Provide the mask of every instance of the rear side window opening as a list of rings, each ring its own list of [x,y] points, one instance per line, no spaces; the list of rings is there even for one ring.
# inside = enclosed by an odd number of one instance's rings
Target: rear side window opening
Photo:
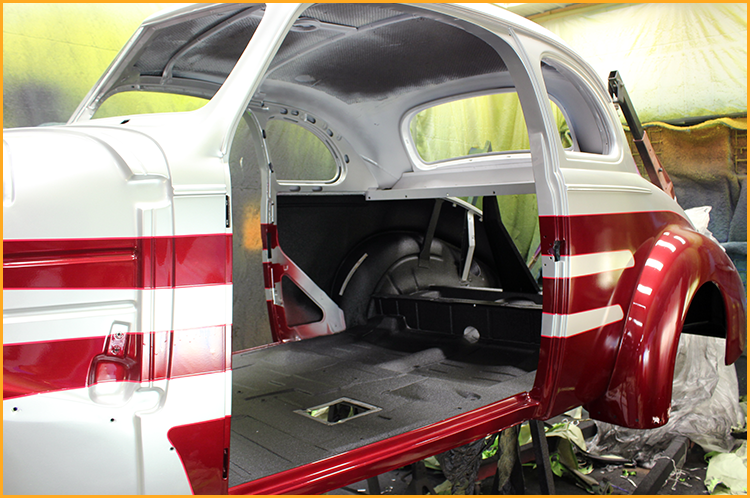
[[[301,124],[283,119],[270,119],[264,129],[267,148],[277,180],[281,183],[313,182],[328,183],[336,181],[341,173],[341,167],[329,146],[315,133]]]
[[[211,10],[212,14],[194,17],[193,13],[187,12],[173,22],[146,30],[139,42],[139,49],[131,51],[119,67],[113,66],[107,76],[112,80],[100,89],[101,94],[91,94],[79,107],[72,117],[73,121],[131,115],[195,111],[200,108],[213,97],[235,65],[262,20],[265,8],[263,4],[228,4]],[[165,47],[182,47],[176,51],[163,49]]]
[[[116,93],[106,100],[97,110],[93,117],[95,119],[128,115],[134,115],[191,111],[199,109],[209,101],[204,98],[160,92],[136,91]]]

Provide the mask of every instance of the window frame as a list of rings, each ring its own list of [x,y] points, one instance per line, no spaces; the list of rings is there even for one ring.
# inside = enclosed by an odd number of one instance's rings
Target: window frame
[[[517,93],[516,87],[501,87],[454,95],[421,104],[410,109],[402,117],[400,127],[400,135],[410,161],[418,170],[427,171],[470,163],[478,165],[492,164],[505,159],[526,159],[531,160],[531,149],[526,149],[514,151],[495,151],[487,153],[468,155],[426,163],[419,154],[416,147],[416,142],[411,133],[411,124],[416,115],[424,110],[441,105],[468,99],[505,93]]]
[[[547,51],[539,56],[539,68],[542,82],[546,91],[550,98],[558,107],[566,118],[574,143],[574,148],[565,148],[558,139],[556,143],[565,153],[567,157],[574,159],[592,159],[606,163],[618,157],[618,142],[616,134],[610,123],[605,103],[595,85],[587,76],[579,70],[574,62],[555,52]],[[561,99],[550,92],[541,64],[546,64],[550,66],[576,90],[581,98],[586,104],[587,110],[600,135],[603,150],[600,152],[582,151],[578,137],[581,126],[575,125],[576,120],[568,117],[569,112],[566,106],[561,104]],[[571,77],[577,79],[572,81]]]
[[[421,111],[445,104],[478,97],[489,96],[508,93],[518,94],[516,87],[501,87],[455,95],[421,104],[412,108],[404,114],[400,127],[400,133],[408,155],[413,164],[420,170],[428,171],[440,168],[447,168],[469,162],[477,165],[492,164],[499,160],[524,159],[531,159],[531,149],[508,150],[466,155],[457,157],[430,162],[424,161],[417,150],[416,141],[411,132],[412,122]],[[570,152],[580,152],[575,132],[570,126],[570,119],[567,112],[552,95],[548,94],[548,99],[557,106],[566,122],[571,134],[572,146],[562,148]]]

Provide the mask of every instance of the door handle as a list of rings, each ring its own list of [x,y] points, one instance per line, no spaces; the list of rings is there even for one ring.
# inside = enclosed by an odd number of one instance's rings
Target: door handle
[[[104,352],[93,357],[89,370],[87,382],[92,400],[106,404],[121,403],[128,400],[140,381],[140,371],[137,360],[133,355],[137,357],[138,344],[130,343],[137,338],[129,333],[130,324],[121,322],[113,322],[105,343]]]

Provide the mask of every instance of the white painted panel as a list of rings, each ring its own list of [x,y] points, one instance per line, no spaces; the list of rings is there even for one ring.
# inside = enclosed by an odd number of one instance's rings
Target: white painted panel
[[[138,291],[141,297],[139,302],[141,315],[142,320],[140,324],[139,331],[144,332],[157,332],[170,331],[174,330],[173,323],[173,289],[152,289]]]
[[[32,396],[3,401],[3,467],[4,475],[3,490],[5,494],[136,494],[138,489],[137,462],[137,439],[134,415],[137,405],[134,399],[125,407],[114,408],[93,403],[89,399],[88,390],[84,388],[70,391]]]
[[[226,232],[226,198],[224,192],[220,194],[202,194],[176,196],[173,201],[174,205],[175,235],[214,234]]]
[[[601,170],[581,168],[561,168],[565,180],[569,202],[569,215],[627,213],[657,211],[671,211],[687,218],[678,204],[665,193],[638,174],[614,171],[606,171],[603,166]]]
[[[203,421],[221,419],[226,415],[227,396],[231,394],[231,373],[216,373],[205,375],[178,378],[170,380],[166,402],[159,411],[145,411],[138,414],[142,434],[143,456],[145,473],[143,493],[152,494],[189,494],[190,490],[183,487],[188,484],[182,464],[174,459],[176,451],[170,449],[172,445],[167,436],[169,428]]]
[[[113,320],[128,322],[133,325],[129,331],[142,332],[180,330],[231,324],[231,284],[169,289],[143,290],[113,289],[91,290],[3,290],[4,308],[3,314],[4,332],[4,344],[35,342],[108,335]],[[172,292],[174,292],[174,316],[172,312]],[[138,309],[141,313],[142,321],[135,316]]]
[[[13,201],[3,211],[3,235],[5,240],[133,237],[139,235],[137,208],[164,207],[170,204],[170,185],[164,168],[159,168],[159,176],[139,176],[129,167],[129,163],[102,140],[68,128],[50,127],[46,128],[10,130],[4,133],[4,138],[12,149]],[[128,161],[138,161],[137,171],[142,173],[141,166],[164,160],[162,155],[156,158],[144,157],[139,148],[127,148],[124,135],[121,150],[129,150]],[[150,143],[153,150],[156,145],[140,136],[137,144]]]
[[[622,270],[633,267],[635,263],[632,253],[628,250],[615,251],[569,256],[561,259],[569,259],[569,277],[577,277],[602,273],[606,272]]]
[[[543,335],[550,337],[570,337],[591,330],[620,321],[625,317],[622,308],[618,305],[609,306],[566,315],[544,314],[545,319],[551,318],[554,324],[554,317],[559,317],[561,333],[556,335],[554,325],[550,331],[543,330]]]
[[[4,494],[190,494],[190,487],[182,463],[167,437],[169,429],[176,426],[223,418],[230,395],[231,373],[216,373],[169,380],[168,396],[161,390],[140,390],[123,406],[98,405],[90,402],[89,389],[85,388],[5,400],[3,404],[3,436]],[[143,449],[143,456],[139,457],[139,444]],[[144,463],[139,472],[139,461]],[[163,407],[157,410],[163,400]]]
[[[3,304],[4,344],[34,342],[103,336],[108,334],[112,321],[123,321],[131,324],[130,332],[172,331],[172,289],[150,289],[146,290],[124,289],[99,289],[95,290],[81,289],[70,290],[52,289],[20,289],[16,290],[3,290]]]
[[[137,291],[133,289],[18,289],[7,290],[3,289],[3,305],[4,313],[15,310],[37,306],[41,303],[51,306],[60,306],[81,303],[105,303],[123,301],[135,301],[137,297]]]
[[[228,313],[232,306],[231,293],[228,299],[227,287],[231,288],[231,284],[227,285],[222,285],[176,288],[174,292],[174,330],[180,330],[232,324]]]
[[[130,331],[134,331],[137,322],[137,311],[136,290],[81,291],[43,290],[4,290],[3,331],[3,344],[11,344],[52,341],[88,337],[103,337],[108,335],[114,322],[127,323]]]

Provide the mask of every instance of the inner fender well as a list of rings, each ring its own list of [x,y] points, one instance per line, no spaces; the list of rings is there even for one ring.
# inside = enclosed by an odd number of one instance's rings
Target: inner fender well
[[[337,303],[344,312],[348,326],[365,323],[371,313],[370,306],[373,293],[398,294],[409,294],[433,285],[488,287],[497,286],[497,279],[491,269],[480,261],[474,259],[469,276],[469,281],[461,284],[459,266],[460,252],[457,248],[438,238],[433,238],[430,250],[430,260],[428,266],[422,267],[417,263],[424,239],[421,234],[407,231],[395,231],[381,233],[368,238],[356,246],[344,259],[335,275],[332,295]]]
[[[726,338],[727,331],[727,327],[725,307],[725,302],[717,286],[712,282],[707,282],[700,287],[691,301],[682,329],[682,333],[721,338]]]

